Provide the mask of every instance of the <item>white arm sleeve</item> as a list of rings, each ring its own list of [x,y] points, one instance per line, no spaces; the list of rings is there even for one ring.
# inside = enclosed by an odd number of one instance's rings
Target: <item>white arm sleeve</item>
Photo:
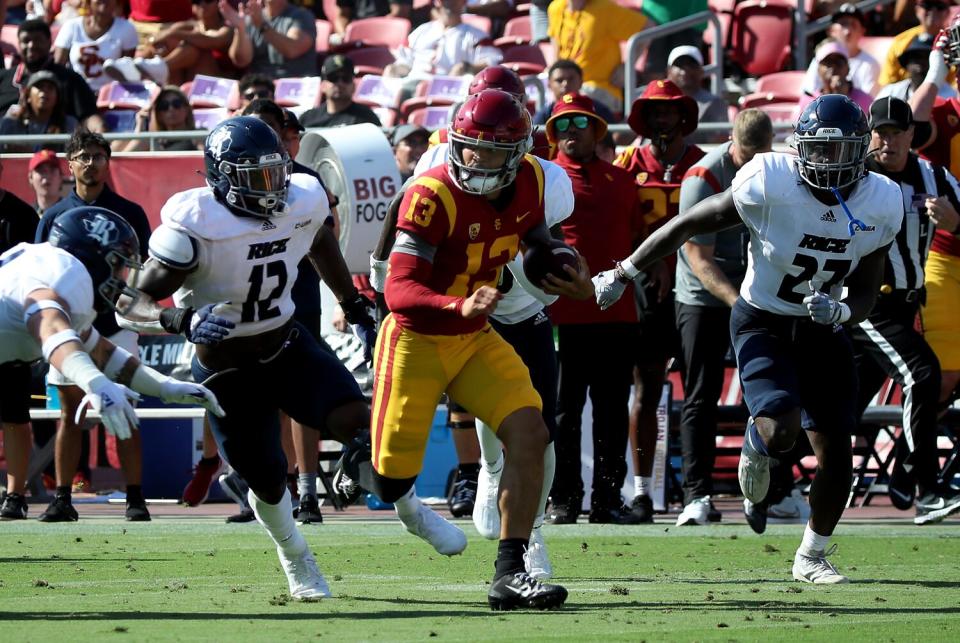
[[[545,188],[545,218],[548,227],[552,227],[568,218],[574,210],[574,197],[571,180],[564,169],[555,163],[537,158],[544,172]]]
[[[198,260],[198,254],[197,242],[184,231],[162,224],[152,233],[149,242],[149,256],[163,264],[179,270],[190,270],[196,267]]]

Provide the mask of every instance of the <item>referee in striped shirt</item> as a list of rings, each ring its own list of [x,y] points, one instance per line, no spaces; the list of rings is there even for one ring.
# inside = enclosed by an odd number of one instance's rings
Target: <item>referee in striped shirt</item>
[[[867,161],[867,168],[898,183],[901,187],[905,212],[901,228],[889,250],[885,264],[883,284],[874,309],[868,317],[851,331],[860,381],[860,408],[862,412],[888,376],[903,388],[903,432],[897,444],[896,461],[889,485],[889,494],[894,505],[901,509],[916,506],[916,525],[936,522],[960,510],[960,495],[939,480],[939,462],[937,452],[938,417],[941,374],[938,359],[914,324],[924,297],[924,266],[935,228],[956,231],[960,222],[960,187],[954,177],[942,167],[933,165],[910,151],[914,128],[912,110],[906,102],[891,96],[875,100],[870,109],[871,153]]]

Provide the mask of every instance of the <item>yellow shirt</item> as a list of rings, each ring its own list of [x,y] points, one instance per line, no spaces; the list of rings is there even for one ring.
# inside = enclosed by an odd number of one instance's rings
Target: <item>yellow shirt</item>
[[[925,31],[921,25],[907,30],[895,36],[888,50],[878,81],[880,86],[897,82],[908,78],[907,72],[900,64],[898,58],[906,49],[914,38]],[[946,80],[952,85],[956,77],[955,71],[951,69]]]
[[[571,11],[567,5],[567,0],[552,0],[548,8],[549,34],[555,45],[558,58],[574,60],[583,70],[584,83],[606,90],[622,101],[622,90],[610,83],[611,76],[622,63],[619,42],[627,40],[646,26],[647,18],[639,12],[621,6],[612,0],[588,0],[581,11]]]

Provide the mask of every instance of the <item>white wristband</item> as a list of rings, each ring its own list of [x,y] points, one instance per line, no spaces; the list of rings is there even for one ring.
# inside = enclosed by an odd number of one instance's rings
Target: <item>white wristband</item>
[[[116,346],[104,366],[103,372],[105,376],[114,381],[121,372],[128,360],[132,355],[122,347]]]
[[[82,351],[74,351],[67,356],[61,363],[59,370],[67,380],[71,381],[85,391],[87,394],[92,393],[92,385],[98,378],[102,378],[106,379],[102,372],[98,369],[88,354]]]
[[[43,343],[41,347],[42,353],[44,360],[49,362],[50,357],[55,350],[60,346],[66,343],[74,341],[82,345],[82,341],[76,331],[72,329],[67,329],[55,333],[47,338]]]
[[[376,292],[383,293],[384,291],[389,262],[386,260],[378,260],[371,253],[370,260],[370,280],[371,286]]]
[[[170,378],[147,366],[140,364],[131,378],[130,387],[137,392],[155,397],[161,397],[162,387]]]
[[[641,272],[632,262],[629,257],[619,263],[621,269],[626,277],[632,280]]]

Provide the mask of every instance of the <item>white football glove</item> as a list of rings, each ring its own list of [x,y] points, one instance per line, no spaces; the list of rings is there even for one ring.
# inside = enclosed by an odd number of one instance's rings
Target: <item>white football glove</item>
[[[809,316],[814,322],[825,325],[841,324],[850,319],[851,313],[848,305],[838,301],[816,289],[811,282],[807,283],[812,293],[803,299],[803,303],[806,307]]]
[[[92,409],[100,414],[101,422],[109,433],[121,440],[131,438],[132,430],[139,428],[139,421],[130,400],[136,401],[140,399],[140,395],[134,391],[101,376],[90,382],[91,392],[84,396],[78,406],[75,418],[75,424],[81,425],[88,409]]]
[[[595,290],[596,300],[601,310],[605,310],[611,306],[619,300],[628,285],[616,278],[616,269],[601,272],[592,278]]]
[[[389,263],[387,260],[377,260],[371,253],[370,260],[370,283],[372,288],[379,293],[383,293],[385,288],[385,284],[387,276]]]
[[[200,384],[184,382],[171,378],[161,384],[160,397],[164,402],[171,403],[201,406],[219,417],[223,417],[225,413],[213,392]]]

